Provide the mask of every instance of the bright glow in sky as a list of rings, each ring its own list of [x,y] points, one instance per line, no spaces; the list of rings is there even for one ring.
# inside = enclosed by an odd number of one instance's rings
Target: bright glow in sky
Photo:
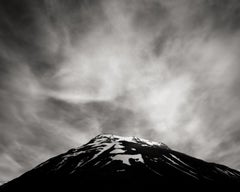
[[[47,159],[69,149],[83,144],[99,133],[107,133],[125,136],[135,136],[166,143],[171,148],[206,160],[224,164],[240,170],[240,150],[239,146],[240,138],[240,91],[239,86],[240,78],[239,57],[240,43],[239,32],[240,2],[232,0],[195,0],[104,0],[68,1],[52,0],[35,2],[37,1],[4,1],[0,2],[0,63],[0,180],[12,179]]]

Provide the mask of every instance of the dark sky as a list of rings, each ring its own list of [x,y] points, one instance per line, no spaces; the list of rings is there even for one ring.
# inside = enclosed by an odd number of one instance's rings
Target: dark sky
[[[171,148],[206,160],[224,164],[236,169],[240,169],[240,23],[240,0],[234,0],[64,0],[20,0],[0,0],[0,182],[12,179],[51,157],[74,147],[80,146],[99,133],[110,133],[125,136],[136,136],[165,143]]]

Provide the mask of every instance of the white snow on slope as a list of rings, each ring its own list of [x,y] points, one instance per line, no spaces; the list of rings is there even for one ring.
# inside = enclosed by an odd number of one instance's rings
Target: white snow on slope
[[[109,143],[111,144],[106,144],[103,146],[102,147],[102,148],[99,153],[95,154],[92,158],[85,162],[84,163],[80,162],[76,167],[77,169],[77,167],[81,167],[88,163],[89,162],[96,158],[104,152],[109,149],[113,146],[114,146],[114,143]]]
[[[120,154],[126,152],[124,150],[120,148],[121,149],[117,148],[115,149],[109,153],[112,154]]]
[[[179,164],[171,159],[165,155],[163,155],[167,160],[176,165],[180,165]]]
[[[223,170],[217,167],[215,167],[215,169],[223,173],[224,174],[228,175],[229,176],[235,176],[237,175],[233,173],[228,170]]]
[[[120,142],[125,141],[135,143],[141,143],[142,146],[155,146],[153,145],[160,146],[166,148],[168,148],[165,144],[157,142],[153,142],[148,140],[136,137],[126,137],[118,136],[110,134],[101,134],[96,137],[96,139],[100,141],[100,142],[106,140],[106,139],[110,139],[112,141],[116,141]]]
[[[116,155],[112,157],[111,156],[112,160],[121,160],[124,164],[129,165],[131,165],[129,161],[130,159],[134,159],[135,161],[144,163],[144,161],[141,154],[136,154],[132,155],[126,154],[118,154]]]
[[[186,166],[187,167],[192,168],[190,169],[194,169],[194,168],[184,162],[174,155],[172,154],[170,154],[171,156],[179,162]]]

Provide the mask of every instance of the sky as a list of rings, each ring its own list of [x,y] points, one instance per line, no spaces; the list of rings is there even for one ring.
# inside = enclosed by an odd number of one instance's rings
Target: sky
[[[22,174],[51,157],[83,144],[100,133],[107,133],[125,136],[135,136],[165,143],[171,148],[207,161],[219,163],[240,170],[240,12],[240,1],[236,0],[69,0],[41,0],[37,1],[25,0],[0,0],[0,181],[8,181]]]

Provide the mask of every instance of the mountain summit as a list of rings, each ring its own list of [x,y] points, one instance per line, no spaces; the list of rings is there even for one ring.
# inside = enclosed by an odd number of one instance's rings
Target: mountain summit
[[[135,137],[124,137],[107,134],[102,134],[97,136],[84,145],[78,148],[72,149],[62,154],[52,158],[19,177],[7,183],[0,187],[0,191],[34,191],[38,190],[45,191],[55,191],[64,189],[67,191],[83,191],[97,189],[104,191],[129,190],[127,189],[142,190],[159,189],[160,192],[163,188],[171,189],[177,187],[180,189],[191,189],[196,186],[205,188],[214,187],[214,189],[223,187],[232,188],[240,185],[240,172],[219,164],[209,163],[189,156],[171,149],[163,143],[153,142],[143,139]]]

